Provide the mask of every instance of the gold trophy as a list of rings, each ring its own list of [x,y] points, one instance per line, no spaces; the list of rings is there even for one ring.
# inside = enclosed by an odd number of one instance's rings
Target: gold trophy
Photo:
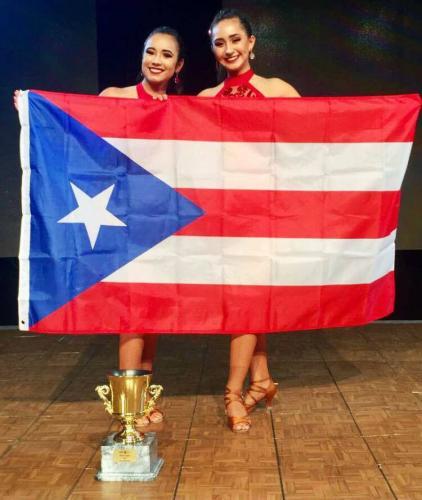
[[[144,370],[114,370],[107,377],[110,385],[97,386],[95,390],[104,403],[105,409],[109,414],[120,421],[122,429],[106,438],[101,448],[102,456],[101,462],[102,468],[97,474],[97,479],[108,481],[124,481],[149,480],[156,477],[163,463],[162,459],[157,457],[157,440],[155,434],[150,432],[146,435],[137,431],[135,427],[136,419],[150,414],[163,390],[161,385],[150,385],[152,372]]]
[[[126,444],[131,444],[142,441],[144,436],[135,429],[135,420],[143,416],[149,416],[162,392],[163,388],[159,385],[150,385],[152,373],[145,370],[114,370],[108,375],[109,385],[97,386],[95,390],[104,403],[106,411],[115,418],[119,419],[122,425],[122,430],[114,436],[114,441]],[[111,392],[111,402],[107,397]]]

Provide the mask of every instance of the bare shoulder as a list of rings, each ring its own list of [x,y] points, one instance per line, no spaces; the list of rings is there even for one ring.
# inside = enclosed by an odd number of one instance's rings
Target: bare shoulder
[[[257,89],[261,91],[266,97],[300,97],[300,95],[294,87],[280,78],[264,78],[254,74],[253,82]]]
[[[215,87],[210,88],[202,90],[198,95],[198,96],[203,97],[212,97],[216,96],[223,86],[223,82]]]
[[[300,97],[300,95],[294,87],[280,78],[269,78],[268,81],[269,90],[271,94],[271,97]]]
[[[130,87],[125,87],[121,88],[117,87],[109,87],[103,90],[99,95],[105,97],[111,97],[132,98],[136,98],[137,96],[136,86],[128,86]]]

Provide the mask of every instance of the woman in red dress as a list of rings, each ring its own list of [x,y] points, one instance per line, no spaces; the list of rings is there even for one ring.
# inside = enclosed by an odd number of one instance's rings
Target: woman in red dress
[[[168,87],[174,82],[176,88],[179,81],[179,74],[184,64],[184,51],[183,42],[177,31],[166,26],[162,26],[152,31],[145,41],[144,45],[141,68],[143,78],[140,84],[122,88],[114,87],[107,88],[101,92],[99,96],[154,100],[166,100]],[[119,369],[139,369],[152,371],[158,337],[154,335],[144,335],[140,333],[134,334],[121,334],[119,346]],[[146,425],[151,422],[158,423],[163,420],[163,413],[155,408],[150,415],[137,420],[137,425]],[[14,105],[18,110],[18,97],[21,90],[14,90]]]
[[[203,90],[198,96],[211,97],[249,98],[284,97],[299,97],[298,92],[288,83],[278,78],[265,78],[254,74],[249,62],[255,58],[254,49],[256,39],[252,31],[251,25],[247,18],[235,9],[223,9],[215,17],[211,24],[209,32],[213,52],[218,65],[225,70],[227,76],[225,80],[217,86]],[[271,402],[277,391],[277,384],[273,381],[269,371],[265,335],[247,334],[231,335],[230,350],[230,366],[228,379],[225,392],[225,404],[229,427],[235,432],[244,432],[249,430],[251,425],[249,414],[260,401],[266,401],[267,408],[271,408]],[[249,370],[250,374],[250,386],[243,396],[243,385]]]
[[[143,78],[140,84],[122,88],[112,87],[107,88],[101,92],[100,96],[115,97],[166,100],[168,87],[173,81],[176,86],[179,81],[179,75],[184,63],[183,44],[180,36],[173,28],[161,27],[154,30],[145,40],[141,67]],[[134,334],[121,334],[119,348],[119,369],[139,369],[152,371],[156,349],[157,335],[144,335],[140,333]],[[137,420],[137,425],[146,425],[150,422],[157,423],[163,421],[163,413],[155,408],[150,415]]]

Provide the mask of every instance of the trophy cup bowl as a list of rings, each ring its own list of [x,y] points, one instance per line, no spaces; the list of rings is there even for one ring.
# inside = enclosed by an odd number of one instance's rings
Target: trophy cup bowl
[[[114,435],[114,441],[126,444],[133,444],[141,442],[144,438],[143,434],[138,432],[135,427],[135,423],[136,419],[150,414],[162,392],[163,388],[159,385],[150,385],[152,373],[146,370],[112,370],[107,376],[110,385],[105,385],[97,386],[95,390],[104,403],[105,408],[108,413],[121,422],[122,429]]]

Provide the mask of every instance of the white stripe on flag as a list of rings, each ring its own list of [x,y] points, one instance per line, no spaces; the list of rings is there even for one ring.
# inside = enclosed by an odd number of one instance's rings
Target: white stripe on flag
[[[216,142],[106,138],[106,141],[157,177],[173,187],[186,188],[277,190],[322,191],[395,191],[400,189],[408,161],[412,144],[395,142],[381,143],[262,143]]]
[[[371,283],[394,269],[395,230],[388,237],[377,239],[357,239],[249,238],[178,236],[170,237],[138,257],[103,280],[109,282],[205,284],[248,285],[323,285]]]

